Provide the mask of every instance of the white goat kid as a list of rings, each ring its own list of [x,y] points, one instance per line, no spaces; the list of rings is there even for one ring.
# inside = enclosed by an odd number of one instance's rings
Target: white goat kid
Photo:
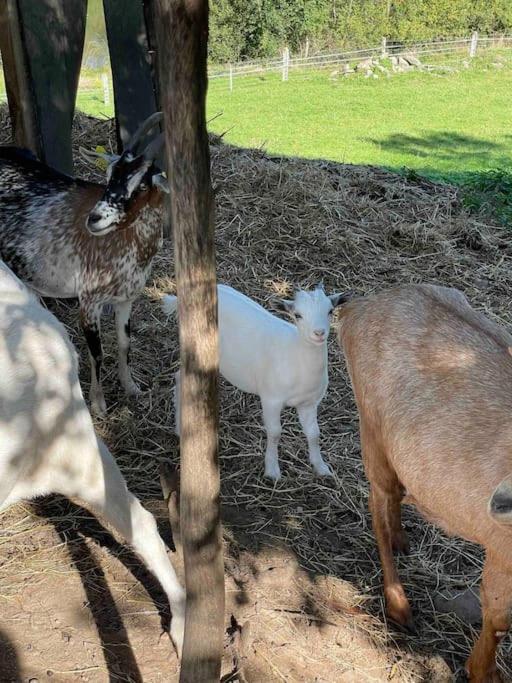
[[[80,499],[86,507],[99,514],[129,542],[161,584],[169,599],[172,612],[171,636],[179,654],[182,647],[184,626],[185,594],[178,581],[153,517],[128,490],[124,479],[114,459],[105,445],[95,434],[90,414],[84,400],[78,378],[76,353],[64,328],[50,312],[44,309],[18,278],[0,260],[0,510],[23,499],[53,493]]]
[[[252,300],[229,286],[218,285],[220,372],[231,384],[242,390],[260,396],[267,439],[265,459],[265,475],[276,481],[281,475],[278,459],[278,445],[281,433],[281,412],[284,406],[295,407],[308,442],[309,461],[319,476],[332,476],[332,471],[321,455],[319,444],[320,433],[317,418],[317,409],[328,387],[327,354],[327,341],[332,313],[335,307],[347,300],[347,296],[343,294],[326,295],[320,285],[312,291],[298,291],[293,300],[281,300],[277,307],[291,316],[295,325],[276,317]],[[175,397],[176,433],[179,434],[180,415],[179,400],[180,371],[176,375]],[[163,302],[164,311],[168,314],[175,313],[177,306],[177,297],[166,295]]]

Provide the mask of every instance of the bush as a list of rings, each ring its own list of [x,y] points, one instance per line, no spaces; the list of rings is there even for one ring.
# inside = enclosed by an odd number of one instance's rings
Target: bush
[[[210,42],[209,47],[211,60],[218,63],[249,58],[274,56],[286,45],[295,53],[304,45],[306,38],[316,47],[364,47],[378,44],[382,36],[397,41],[429,39],[453,35],[467,35],[475,29],[485,32],[503,31],[512,26],[512,2],[508,0],[350,0],[215,0],[211,0]]]

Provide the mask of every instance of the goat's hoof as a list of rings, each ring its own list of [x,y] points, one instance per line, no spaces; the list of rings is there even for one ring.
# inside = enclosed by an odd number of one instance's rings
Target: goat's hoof
[[[170,633],[170,636],[176,651],[178,657],[181,661],[184,637],[185,619],[184,606],[183,609],[178,613],[175,609],[172,614]]]
[[[386,613],[391,620],[405,631],[412,634],[416,633],[416,631],[409,602],[401,585],[395,584],[385,589],[386,607]]]
[[[139,385],[133,381],[125,385],[125,391],[127,395],[131,397],[135,397],[139,396],[142,392],[142,390]]]
[[[482,668],[482,662],[476,661],[473,653],[466,662],[465,671],[467,678],[470,682],[495,683],[505,683],[503,678],[496,668],[493,668],[493,670],[489,671],[488,667]]]
[[[281,479],[281,474],[280,469],[278,465],[269,465],[271,466],[266,466],[265,471],[265,477],[277,482]]]
[[[332,470],[328,464],[322,461],[322,462],[313,466],[316,474],[321,477],[329,477],[333,478],[334,474]]]
[[[106,402],[103,396],[99,398],[91,398],[91,411],[95,416],[99,417],[103,417],[107,414],[107,409]]]

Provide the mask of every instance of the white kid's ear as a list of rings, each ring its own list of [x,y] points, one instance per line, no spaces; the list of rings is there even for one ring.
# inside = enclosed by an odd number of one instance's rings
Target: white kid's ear
[[[167,177],[163,173],[159,173],[152,176],[152,186],[167,194],[171,193],[170,192]]]
[[[295,302],[292,300],[277,299],[274,303],[274,308],[278,311],[283,312],[289,314],[293,314],[295,310]]]

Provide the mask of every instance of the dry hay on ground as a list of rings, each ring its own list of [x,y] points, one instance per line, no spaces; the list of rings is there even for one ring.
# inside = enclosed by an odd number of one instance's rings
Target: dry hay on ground
[[[425,523],[410,507],[404,510],[404,521],[412,542],[411,556],[399,560],[399,570],[413,606],[418,633],[409,636],[396,631],[384,616],[380,567],[367,509],[367,485],[360,458],[356,412],[345,369],[333,337],[329,343],[330,387],[319,412],[323,453],[335,472],[334,481],[315,479],[307,460],[305,439],[291,410],[284,413],[280,455],[284,477],[276,486],[263,478],[263,433],[258,400],[223,384],[220,441],[225,530],[227,592],[225,673],[241,666],[247,681],[449,681],[468,655],[476,631],[453,615],[435,611],[432,595],[478,585],[482,561],[480,550]],[[327,291],[352,289],[363,294],[397,282],[439,282],[460,287],[476,306],[501,322],[509,322],[510,260],[512,252],[505,229],[485,224],[463,213],[454,188],[419,180],[410,180],[378,168],[343,165],[322,161],[270,158],[260,151],[233,148],[212,140],[213,181],[217,189],[217,255],[219,280],[234,285],[267,306],[273,296],[289,293],[294,285],[311,285],[323,278]],[[174,681],[177,664],[165,639],[159,639],[159,618],[155,604],[163,603],[159,590],[126,549],[114,543],[83,510],[60,500],[16,507],[3,515],[0,542],[0,577],[1,629],[16,650],[21,680],[102,681]],[[116,378],[114,330],[110,320],[105,320],[107,419],[96,422],[133,489],[157,514],[168,537],[157,472],[160,461],[178,459],[172,428],[171,390],[178,359],[176,322],[165,320],[158,304],[159,293],[173,289],[173,246],[166,240],[145,295],[134,308],[134,372],[146,390],[136,402],[125,400]],[[113,144],[113,125],[79,116],[75,128],[75,145]],[[50,307],[65,321],[85,360],[84,343],[77,329],[77,311],[74,304],[50,302]],[[512,677],[510,641],[506,638],[500,659],[502,670]],[[232,613],[244,628],[241,636],[230,620]],[[90,177],[95,173],[79,163],[79,173]],[[87,389],[88,367],[83,361],[82,380]]]

